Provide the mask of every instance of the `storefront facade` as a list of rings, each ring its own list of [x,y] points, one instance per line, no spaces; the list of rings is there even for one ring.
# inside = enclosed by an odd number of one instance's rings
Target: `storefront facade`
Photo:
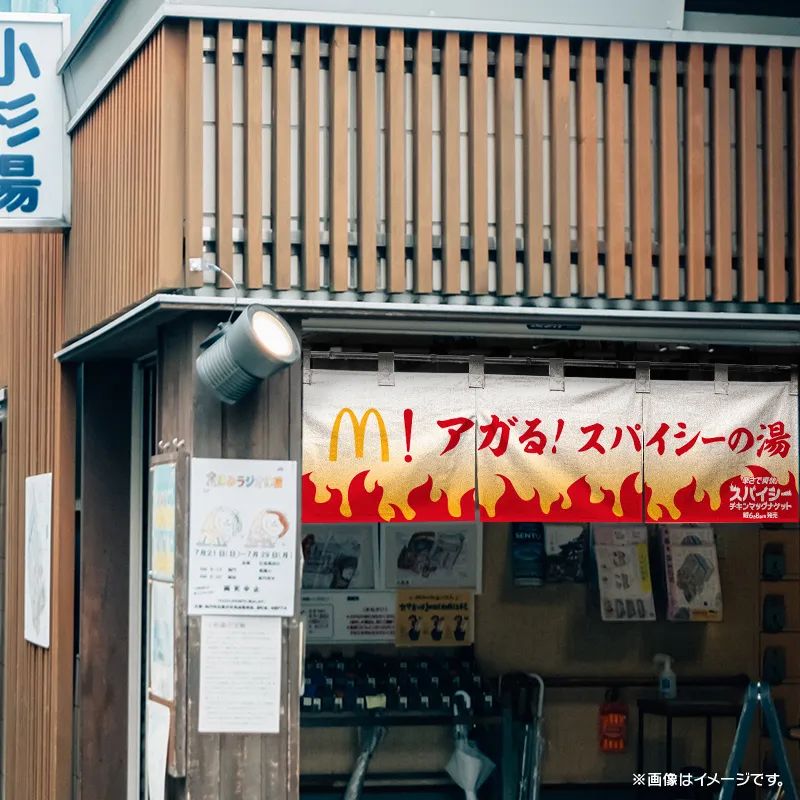
[[[314,371],[331,367],[461,372],[574,375],[622,373],[635,381],[637,365],[687,380],[723,380],[716,363],[757,368],[755,380],[792,382],[800,333],[800,23],[691,13],[680,3],[571,4],[552,19],[515,6],[501,22],[464,3],[385,16],[382,9],[330,10],[300,4],[279,12],[252,4],[234,8],[125,2],[102,7],[60,62],[71,120],[72,210],[69,233],[4,233],[0,269],[5,328],[0,351],[0,383],[8,388],[4,710],[5,796],[13,799],[140,797],[146,581],[147,479],[150,458],[180,453],[201,457],[303,460],[302,417]],[[303,656],[298,614],[283,621],[281,733],[260,735],[198,734],[200,622],[178,605],[176,647],[180,745],[171,750],[171,796],[193,798],[297,797],[300,778],[299,680]],[[265,382],[237,406],[224,406],[198,381],[195,362],[201,343],[236,303],[263,303],[291,322],[307,357]],[[52,641],[47,651],[25,642],[21,632],[25,476],[53,472]],[[758,674],[764,644],[759,639],[758,534],[741,546],[732,527],[724,533],[732,562],[751,587],[729,609],[737,625],[672,647],[710,656],[696,674]],[[485,661],[499,673],[520,662],[546,673],[573,672],[561,656],[536,664],[487,626],[483,631]],[[655,641],[636,631],[624,635],[625,669],[611,656],[598,667],[602,674],[643,673]],[[503,579],[503,551],[492,549],[483,579],[496,585]],[[566,637],[578,601],[548,626],[546,636]],[[579,782],[581,775],[564,759],[552,772],[560,782]],[[555,739],[569,742],[569,711],[556,724]],[[504,613],[502,592],[487,591],[486,605]],[[529,618],[518,628],[525,637],[542,635]]]

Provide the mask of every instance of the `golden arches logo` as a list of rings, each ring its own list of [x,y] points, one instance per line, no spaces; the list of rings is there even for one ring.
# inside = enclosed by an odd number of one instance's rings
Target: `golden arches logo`
[[[366,429],[370,417],[374,417],[378,428],[381,456],[381,461],[389,461],[389,448],[388,437],[384,421],[379,411],[373,407],[367,409],[359,420],[357,416],[351,408],[345,407],[340,410],[335,418],[331,432],[329,451],[329,461],[338,461],[338,450],[340,435],[340,430],[343,419],[346,417],[350,420],[353,430],[356,458],[363,458]]]

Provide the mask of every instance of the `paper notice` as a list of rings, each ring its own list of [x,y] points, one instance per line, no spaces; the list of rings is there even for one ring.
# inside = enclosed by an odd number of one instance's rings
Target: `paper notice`
[[[280,726],[281,666],[282,632],[281,619],[276,617],[203,616],[202,620],[200,662],[199,717],[199,733],[278,733]]]

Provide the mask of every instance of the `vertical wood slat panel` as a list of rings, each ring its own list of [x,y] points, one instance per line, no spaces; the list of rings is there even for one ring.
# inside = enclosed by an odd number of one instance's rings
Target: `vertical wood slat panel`
[[[376,52],[375,29],[365,28],[361,32],[357,67],[358,139],[358,274],[359,291],[374,292],[377,286],[376,231],[377,183],[376,168],[377,156],[376,133],[377,128],[376,65]]]
[[[284,290],[291,287],[291,241],[290,237],[291,165],[290,115],[291,105],[291,37],[289,24],[278,24],[275,29],[273,45],[272,128],[272,238],[271,281],[273,289]]]
[[[786,226],[786,212],[784,198],[785,187],[783,77],[782,51],[777,48],[769,48],[765,70],[764,106],[765,204],[765,298],[767,302],[784,302],[786,298],[785,242]]]
[[[792,302],[800,302],[800,50],[796,49],[792,58],[789,97],[789,107],[791,116],[790,125],[789,159],[790,173],[790,201],[791,285],[790,298]]]
[[[442,173],[441,181],[442,193],[442,288],[444,294],[459,294],[461,289],[460,228],[460,202],[461,198],[460,161],[460,44],[458,33],[446,32],[444,40],[441,67]]]
[[[648,43],[638,42],[635,47],[632,69],[631,135],[632,139],[631,159],[632,179],[632,259],[633,297],[638,300],[649,300],[653,297],[652,262],[653,166],[651,143],[650,63],[650,47]]]
[[[523,62],[523,222],[525,242],[524,267],[524,292],[529,297],[540,297],[543,292],[543,181],[543,43],[540,37],[528,37]]]
[[[330,242],[329,246],[331,291],[336,292],[346,291],[349,287],[348,226],[348,112],[349,108],[348,93],[348,28],[335,27],[329,43],[330,114],[330,155],[329,159],[330,189]]]
[[[488,135],[487,126],[488,50],[486,34],[478,33],[473,36],[470,57],[468,97],[469,105],[469,159],[469,218],[471,242],[470,261],[470,292],[475,295],[488,294]]]
[[[715,301],[729,301],[733,299],[732,251],[732,226],[730,208],[732,198],[730,100],[730,80],[731,68],[729,47],[719,45],[714,53],[712,82],[712,123],[713,145],[712,155],[713,173],[712,191],[713,279],[713,296]]]
[[[186,68],[186,140],[185,163],[185,254],[187,274],[186,281],[187,286],[196,288],[203,285],[203,271],[189,271],[188,264],[189,258],[202,258],[203,246],[202,226],[203,222],[203,172],[202,168],[203,154],[203,40],[202,22],[198,20],[190,20],[187,27]]]
[[[597,218],[598,207],[597,132],[597,61],[595,40],[582,40],[579,58],[576,103],[578,114],[577,126],[578,144],[578,199],[578,288],[582,297],[596,297],[598,290],[597,269],[598,247]]]
[[[623,50],[621,42],[610,42],[606,56],[604,83],[604,149],[605,185],[604,190],[605,216],[605,297],[612,299],[625,297],[625,187]]]
[[[569,129],[570,117],[570,56],[568,39],[559,38],[555,42],[551,57],[550,88],[551,192],[551,296],[564,297],[571,295],[570,194],[571,190],[570,175]]]
[[[405,236],[405,148],[404,89],[404,36],[402,31],[392,29],[388,35],[388,41],[386,49],[385,107],[386,183],[386,248],[387,290],[391,293],[400,293],[406,291]]]
[[[319,112],[320,50],[319,28],[315,25],[307,25],[304,32],[301,78],[302,127],[303,187],[302,196],[303,207],[302,214],[303,232],[302,263],[303,287],[312,292],[320,288],[320,206],[319,147],[320,135]]]
[[[753,302],[758,300],[758,267],[757,168],[757,109],[755,48],[744,47],[741,54],[737,92],[737,114],[738,182],[739,214],[738,227],[739,249],[739,302]]]
[[[417,36],[414,60],[413,89],[413,106],[414,200],[413,207],[415,238],[414,265],[414,291],[419,294],[432,293],[432,137],[432,35],[430,31],[420,31]]]
[[[246,238],[244,282],[247,289],[257,289],[263,287],[262,195],[262,113],[262,24],[257,22],[249,22],[247,28],[245,42],[244,73],[245,85],[245,167],[244,171],[245,193],[244,225]]]
[[[514,41],[512,36],[502,35],[499,41],[496,56],[495,81],[495,144],[496,222],[497,238],[496,249],[497,271],[497,294],[508,296],[516,293],[515,179],[514,82]]]
[[[686,170],[685,185],[686,267],[685,296],[687,300],[704,300],[706,296],[705,253],[705,165],[704,142],[704,76],[703,45],[690,45],[685,78],[685,146],[686,150],[685,159]]]
[[[226,272],[232,274],[233,266],[233,252],[232,229],[233,222],[232,195],[233,186],[232,165],[233,154],[232,145],[233,114],[232,107],[233,65],[232,42],[232,22],[220,21],[218,25],[216,44],[216,81],[215,92],[216,114],[216,264]],[[218,287],[231,288],[230,279],[217,272],[216,281]]]

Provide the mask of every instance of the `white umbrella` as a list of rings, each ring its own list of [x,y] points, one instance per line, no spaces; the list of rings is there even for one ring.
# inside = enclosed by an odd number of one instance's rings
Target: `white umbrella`
[[[492,772],[495,766],[491,759],[484,755],[468,737],[468,725],[458,724],[455,727],[455,746],[454,751],[445,769],[455,783],[464,790],[466,800],[477,800],[477,792]],[[469,710],[471,704],[469,696],[465,691],[458,691],[455,697],[463,697],[465,710]],[[453,705],[458,716],[458,702]]]

